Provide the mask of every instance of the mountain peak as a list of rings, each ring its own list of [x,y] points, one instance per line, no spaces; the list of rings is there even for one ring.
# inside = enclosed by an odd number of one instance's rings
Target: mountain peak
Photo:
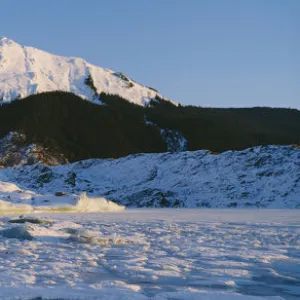
[[[0,45],[3,43],[10,41],[7,37],[1,36],[0,37]]]
[[[15,42],[15,41],[4,36],[0,36],[0,45],[3,44],[19,44]]]
[[[132,80],[121,72],[117,72],[92,65],[82,59],[71,57],[65,57],[56,55],[34,48],[21,45],[5,37],[0,37],[0,101],[9,102],[20,97],[25,97],[39,92],[56,91],[65,91],[73,93],[92,102],[100,104],[99,97],[100,93],[115,94],[129,101],[139,105],[148,105],[150,101],[158,96],[163,98],[156,90],[142,85]]]

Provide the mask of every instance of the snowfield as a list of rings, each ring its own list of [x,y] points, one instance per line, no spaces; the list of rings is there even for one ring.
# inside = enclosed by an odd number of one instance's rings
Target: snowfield
[[[102,92],[119,95],[129,101],[139,105],[146,105],[157,95],[163,98],[157,91],[142,85],[132,80],[122,73],[98,67],[88,63],[81,58],[57,56],[35,48],[23,46],[5,37],[0,37],[0,101],[9,102],[18,98],[42,92],[53,91],[66,91],[71,92],[88,100],[97,104],[101,104],[98,95]],[[84,83],[91,74],[96,91]]]
[[[108,213],[58,214],[5,215],[0,218],[0,299],[36,299],[40,297],[51,299],[132,299],[143,300],[154,299],[158,300],[185,299],[233,300],[238,299],[256,300],[261,299],[300,299],[300,210],[257,210],[159,209],[127,210],[122,212]]]
[[[71,197],[86,192],[89,197],[103,197],[122,205],[134,207],[179,207],[194,208],[199,207],[222,208],[300,208],[300,150],[291,146],[268,146],[251,148],[241,151],[229,151],[216,155],[206,151],[133,155],[118,159],[91,159],[70,164],[52,167],[41,165],[22,166],[0,170],[0,200],[20,205],[21,204],[35,206],[45,205],[60,201],[60,197],[52,196],[57,192],[65,192]]]

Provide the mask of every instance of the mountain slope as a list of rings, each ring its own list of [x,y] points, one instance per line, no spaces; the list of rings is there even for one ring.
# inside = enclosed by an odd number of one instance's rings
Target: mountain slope
[[[139,105],[147,105],[158,93],[154,90],[141,85],[135,82],[122,73],[100,68],[88,63],[80,58],[58,56],[30,47],[26,47],[4,37],[0,38],[0,99],[5,102],[9,102],[17,98],[48,91],[68,91],[96,103],[101,103],[98,98],[98,94],[102,92],[119,95],[125,99]]]
[[[73,94],[64,92],[49,92],[30,96],[24,99],[0,106],[0,139],[15,131],[26,136],[22,143],[22,148],[35,144],[50,150],[46,156],[54,158],[58,157],[57,161],[61,161],[61,157],[70,162],[91,158],[116,158],[136,153],[171,152],[206,149],[216,152],[222,152],[228,150],[249,148],[254,146],[274,144],[283,145],[300,143],[300,111],[288,109],[254,108],[248,109],[214,109],[194,107],[178,107],[167,102],[162,102],[152,107],[145,107],[133,104],[117,96],[101,94],[101,98],[105,105],[96,105]],[[4,162],[4,167],[12,164]],[[8,151],[0,153],[1,156],[5,153],[9,155]],[[29,161],[25,158],[21,161]]]
[[[61,166],[50,167],[38,165],[4,169],[0,171],[0,181],[7,183],[2,185],[6,190],[0,191],[1,199],[7,201],[13,201],[13,197],[19,199],[21,194],[27,199],[25,204],[33,204],[36,193],[44,195],[65,192],[79,194],[84,191],[93,196],[106,198],[127,206],[150,207],[241,207],[289,208],[300,208],[300,150],[289,146],[268,146],[252,148],[242,151],[228,151],[218,155],[214,155],[206,151],[154,154],[147,154],[133,155],[118,159],[93,159]],[[14,186],[15,194],[6,193],[7,188],[8,183]]]

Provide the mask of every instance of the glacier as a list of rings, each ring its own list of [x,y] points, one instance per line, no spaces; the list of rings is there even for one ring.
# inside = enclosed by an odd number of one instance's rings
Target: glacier
[[[300,208],[300,149],[292,146],[261,146],[239,151],[229,151],[219,154],[215,154],[205,150],[170,153],[148,154],[137,154],[118,159],[91,159],[58,166],[49,166],[38,164],[0,169],[0,200],[8,202],[38,206],[43,203],[45,195],[52,195],[51,202],[60,201],[63,197],[57,197],[53,196],[57,192],[62,192],[70,195],[79,195],[85,191],[89,197],[103,197],[123,206],[130,207],[171,207],[194,208]]]

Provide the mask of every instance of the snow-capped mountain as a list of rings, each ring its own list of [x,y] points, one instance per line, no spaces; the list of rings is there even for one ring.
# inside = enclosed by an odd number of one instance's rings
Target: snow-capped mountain
[[[42,92],[53,91],[68,91],[96,103],[101,103],[98,96],[101,92],[118,95],[129,101],[139,105],[146,105],[158,95],[161,97],[156,90],[144,86],[132,80],[122,73],[113,71],[95,66],[80,58],[57,56],[35,48],[23,46],[5,37],[0,37],[0,98],[4,102],[9,102],[15,99]],[[86,81],[90,75],[93,82],[93,87],[89,86]]]
[[[50,167],[43,165],[24,166],[15,168],[8,168],[0,170],[0,196],[4,201],[20,203],[20,193],[26,201],[21,202],[32,205],[36,203],[38,195],[53,195],[57,192],[63,192],[77,195],[85,192],[94,197],[104,197],[126,206],[151,207],[187,207],[191,208],[200,207],[222,208],[226,207],[249,208],[263,207],[268,208],[300,208],[300,150],[291,146],[268,146],[251,148],[241,151],[229,151],[216,155],[206,151],[133,155],[118,159],[92,159],[66,165]],[[8,189],[8,185],[14,187]]]

